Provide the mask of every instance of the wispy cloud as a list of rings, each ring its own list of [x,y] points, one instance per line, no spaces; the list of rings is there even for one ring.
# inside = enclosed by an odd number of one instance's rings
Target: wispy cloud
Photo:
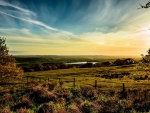
[[[6,29],[0,28],[0,33],[2,36],[7,38],[9,44],[13,44],[14,46],[14,44],[18,45],[18,44],[23,46],[27,44],[32,45],[49,45],[49,44],[53,46],[58,46],[58,45],[62,46],[66,44],[67,43],[71,43],[72,41],[77,42],[81,42],[82,40],[75,37],[70,37],[70,35],[65,35],[60,32],[56,33],[58,32],[51,34],[36,34],[27,29],[20,29],[10,28]]]
[[[13,15],[10,13],[2,11],[0,11],[1,14],[8,15],[6,16],[12,17],[16,19],[18,19],[33,25],[41,29],[48,34],[50,34],[49,31],[46,30],[50,30],[61,33],[62,35],[66,35],[70,36],[77,37],[77,36],[70,32],[58,29],[45,24],[45,23],[42,22],[31,18],[29,16],[28,18],[24,17],[24,14],[22,17],[22,15],[19,16]],[[36,16],[37,14],[27,9],[22,8],[15,5],[10,4],[2,0],[1,2],[0,0],[0,5],[5,6],[9,6],[19,10],[19,11],[17,12],[16,13],[17,13],[19,13],[19,12],[20,10],[20,13],[21,15],[21,12],[24,13],[29,14],[27,15],[32,15]],[[9,12],[14,12],[14,14],[16,12],[14,11],[14,10],[10,10]]]
[[[51,27],[46,25],[46,24],[43,23],[39,21],[29,19],[25,19],[20,17],[14,16],[10,14],[8,14],[4,12],[0,11],[0,13],[4,14],[11,17],[24,21],[29,23],[37,25],[42,26],[50,30],[58,31],[57,30],[57,29]]]
[[[150,11],[146,12],[143,13],[145,14],[142,14],[135,18],[128,22],[130,23],[140,19],[144,16],[148,16],[147,15]]]
[[[0,13],[4,14],[11,17],[24,21],[34,25],[38,25],[36,26],[39,27],[39,28],[44,30],[45,32],[49,33],[42,28],[43,27],[47,29],[56,31],[61,33],[65,35],[70,35],[76,37],[77,37],[77,36],[69,32],[61,30],[59,30],[55,28],[49,26],[41,22],[36,20],[26,19],[15,16],[14,16],[10,14],[8,14],[4,12],[0,11]],[[43,26],[41,27],[39,26]]]
[[[37,16],[35,15],[37,14],[31,11],[20,7],[15,5],[10,4],[2,0],[0,2],[1,7],[2,6],[8,6],[14,8],[23,12],[29,15]]]

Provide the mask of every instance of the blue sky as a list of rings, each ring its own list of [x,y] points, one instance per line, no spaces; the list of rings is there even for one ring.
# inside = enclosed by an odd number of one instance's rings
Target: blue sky
[[[12,55],[17,55],[21,54],[46,55],[105,55],[135,55],[146,54],[146,50],[148,50],[150,43],[150,13],[150,9],[142,9],[136,10],[140,7],[139,3],[144,5],[149,1],[145,0],[0,0],[0,36],[5,38],[8,40],[6,42]]]

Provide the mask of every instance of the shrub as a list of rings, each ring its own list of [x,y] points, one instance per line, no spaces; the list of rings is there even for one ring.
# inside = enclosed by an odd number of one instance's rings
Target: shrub
[[[120,109],[117,107],[121,107],[118,105],[118,100],[117,99],[114,99],[110,100],[106,100],[108,101],[104,100],[99,100],[97,101],[98,105],[100,105],[99,109],[97,110],[101,113],[106,113],[119,112],[116,110]],[[120,110],[121,112],[121,109]]]
[[[3,107],[5,108],[0,108],[0,113],[12,113],[9,108],[10,107]]]
[[[25,108],[21,108],[17,110],[17,113],[30,113],[30,111]]]
[[[32,80],[27,83],[26,84],[31,87],[34,87],[39,85],[39,83],[33,80]]]
[[[67,111],[69,112],[67,113],[82,113],[78,107],[74,104],[69,106]]]
[[[72,88],[70,89],[69,89],[73,97],[79,97],[80,95],[79,96],[79,91],[77,89],[73,88]]]
[[[87,101],[86,101],[82,103],[81,103],[80,107],[81,105],[81,109],[82,113],[91,113],[92,111],[91,107],[91,103]]]
[[[75,98],[74,101],[77,105],[79,105],[84,102],[81,98]]]
[[[71,94],[69,90],[63,89],[57,89],[57,91],[56,89],[54,93],[60,98],[62,98],[60,97],[67,99],[65,100],[69,101],[71,97]]]
[[[96,99],[97,98],[97,94],[95,90],[94,89],[94,88],[86,86],[81,86],[83,87],[80,87],[79,91],[83,97],[87,98],[91,100]]]
[[[22,108],[28,108],[26,109],[31,108],[33,107],[33,105],[30,99],[28,98],[23,98],[21,102],[21,103],[18,104],[13,107],[13,111],[14,110]],[[21,113],[22,113],[22,112],[18,112]],[[23,113],[24,113],[25,112],[23,112]]]
[[[53,113],[54,111],[53,105],[48,103],[45,103],[39,108],[38,113]]]
[[[53,89],[56,87],[57,83],[55,82],[49,82],[44,84],[41,86],[48,88],[49,91],[55,90]]]
[[[41,86],[35,86],[37,87],[33,87],[32,92],[30,96],[30,99],[33,99],[33,101],[40,104],[41,103],[43,103],[51,101],[56,101],[56,95],[55,95],[51,92],[49,91],[45,88]]]

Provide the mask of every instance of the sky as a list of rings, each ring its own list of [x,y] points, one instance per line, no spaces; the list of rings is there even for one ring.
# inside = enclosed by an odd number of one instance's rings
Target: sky
[[[140,4],[145,5],[149,0],[0,0],[0,37],[6,38],[6,43],[12,55],[134,55],[139,56],[142,54],[147,54],[146,52],[150,47],[150,8],[144,9],[137,9],[141,7]]]

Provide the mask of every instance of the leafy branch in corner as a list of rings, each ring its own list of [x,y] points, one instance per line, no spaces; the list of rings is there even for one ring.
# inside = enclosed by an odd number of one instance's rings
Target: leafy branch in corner
[[[145,6],[144,6],[139,3],[141,7],[142,8],[139,8],[136,10],[144,8],[149,8],[150,6],[150,2],[148,0],[148,4],[147,2]]]

